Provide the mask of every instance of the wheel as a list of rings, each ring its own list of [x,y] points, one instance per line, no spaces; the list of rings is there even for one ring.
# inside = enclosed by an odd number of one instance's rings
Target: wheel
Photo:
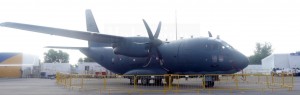
[[[137,85],[138,81],[139,80],[132,78],[130,78],[130,85],[134,85],[135,82]]]
[[[162,79],[155,79],[154,82],[155,85],[161,85],[162,83]]]
[[[208,88],[215,86],[214,85],[214,81],[205,81],[205,87]]]
[[[149,79],[145,78],[142,78],[141,81],[142,85],[148,85],[149,83]]]
[[[170,80],[169,78],[170,78],[168,75],[166,78],[165,76],[165,81],[167,84],[168,85],[173,83],[173,79],[172,76]]]

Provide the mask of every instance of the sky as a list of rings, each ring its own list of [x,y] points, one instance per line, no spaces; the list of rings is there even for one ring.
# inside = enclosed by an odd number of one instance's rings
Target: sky
[[[100,33],[127,37],[140,35],[147,37],[147,33],[142,21],[143,18],[147,21],[153,31],[155,31],[159,22],[162,21],[162,28],[160,34],[159,39],[163,40],[174,41],[176,38],[176,15],[177,17],[177,26],[178,38],[186,39],[192,37],[208,37],[207,31],[211,31],[215,38],[219,34],[222,39],[247,56],[252,55],[255,49],[255,45],[258,41],[259,43],[270,42],[273,46],[273,53],[288,53],[300,51],[299,37],[300,33],[300,0],[0,0],[0,23],[5,22],[17,22],[45,26],[75,30],[86,31],[84,9],[91,9],[93,13],[99,29]],[[0,44],[1,42],[0,52],[20,52],[37,55],[43,60],[43,53],[49,50],[44,46],[63,46],[86,47],[87,41],[50,35],[31,32],[2,27],[0,27]],[[75,64],[79,58],[85,56],[77,50],[62,50],[70,54],[70,60],[71,64]]]

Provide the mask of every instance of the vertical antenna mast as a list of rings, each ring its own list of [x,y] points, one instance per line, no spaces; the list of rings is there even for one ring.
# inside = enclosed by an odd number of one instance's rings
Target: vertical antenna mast
[[[175,29],[176,33],[176,41],[177,39],[177,8],[175,11],[175,28],[176,30]]]

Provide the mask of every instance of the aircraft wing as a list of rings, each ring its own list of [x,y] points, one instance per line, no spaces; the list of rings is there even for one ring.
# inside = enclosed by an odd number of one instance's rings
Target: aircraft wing
[[[91,32],[81,31],[71,30],[55,28],[42,26],[26,24],[11,22],[3,22],[5,23],[0,23],[0,26],[8,27],[18,29],[30,31],[41,33],[42,33],[67,37],[84,40],[97,42],[104,43],[116,43],[121,41],[124,40],[124,37],[109,35],[102,34]]]
[[[44,48],[51,48],[64,49],[78,49],[89,48],[87,47],[71,47],[57,46],[47,46]]]

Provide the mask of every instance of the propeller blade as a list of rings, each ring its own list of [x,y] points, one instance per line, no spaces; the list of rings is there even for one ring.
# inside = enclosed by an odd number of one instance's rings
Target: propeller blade
[[[163,64],[163,59],[161,54],[158,48],[158,46],[162,44],[162,41],[158,39],[159,33],[160,35],[161,26],[161,22],[159,22],[157,29],[154,36],[153,35],[151,30],[149,26],[145,20],[143,18],[143,22],[147,30],[148,34],[150,40],[148,44],[149,44],[150,48],[149,46],[149,58],[148,56],[149,60],[148,63],[142,67],[147,67],[153,62],[151,61],[155,61],[156,60],[152,59],[156,57],[157,58],[156,62],[158,60],[161,65]]]
[[[156,38],[157,39],[160,33],[161,27],[161,22],[159,22],[159,24],[155,33],[154,38]]]
[[[151,30],[146,21],[143,19],[143,22],[145,26],[150,40],[154,40],[154,38]]]
[[[148,63],[143,66],[144,67],[148,67],[152,60],[152,57],[149,57],[149,59]]]
[[[156,46],[156,50],[159,60],[162,60],[162,56],[158,48]]]
[[[220,39],[220,37],[221,36],[217,35],[217,39]]]
[[[153,56],[154,58],[153,53],[154,52],[153,49],[155,48],[150,47],[149,50],[149,55],[147,61],[148,61],[147,64],[146,64],[142,67],[148,67],[151,62],[153,61]]]
[[[212,37],[212,35],[210,31],[208,31],[209,37]]]
[[[159,47],[156,47],[157,57],[158,55],[160,65],[162,66],[161,67],[167,71],[169,71],[169,69],[168,69],[161,65],[165,65],[164,64],[164,61],[162,56],[158,48]]]

